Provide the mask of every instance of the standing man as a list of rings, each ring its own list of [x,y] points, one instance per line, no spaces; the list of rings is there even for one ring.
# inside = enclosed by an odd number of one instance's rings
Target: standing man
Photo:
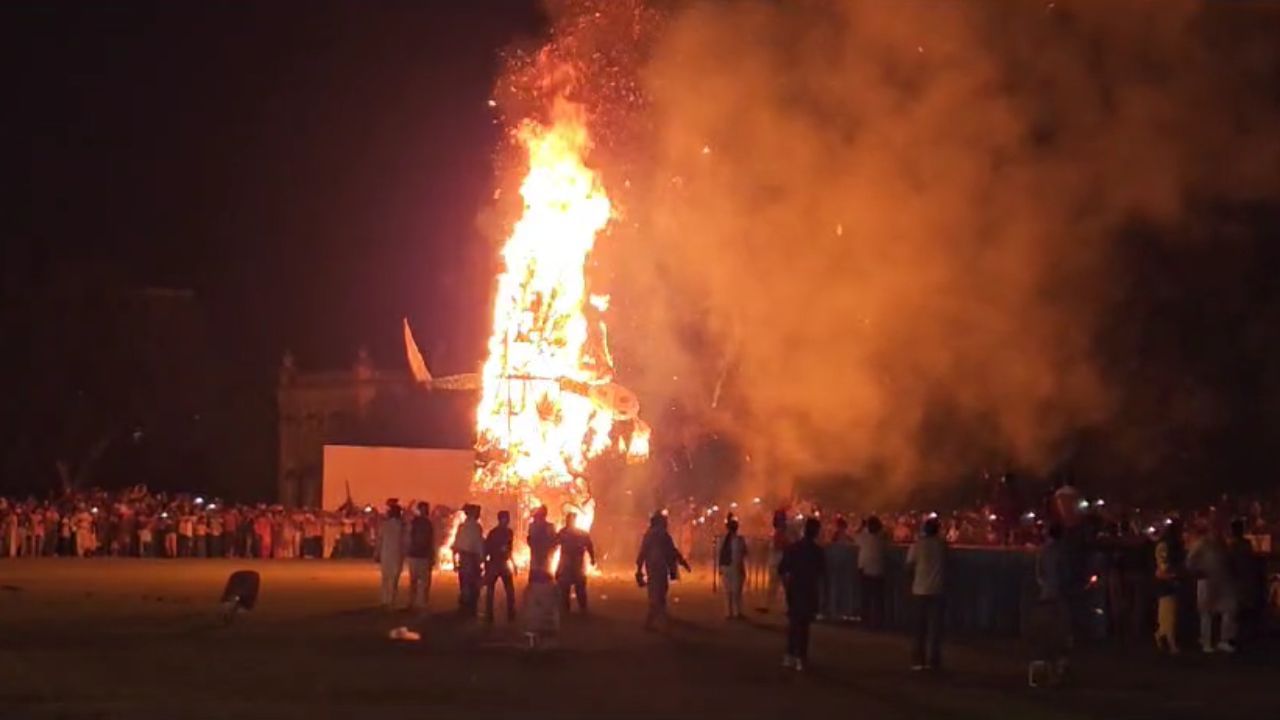
[[[556,537],[561,549],[559,564],[556,573],[556,578],[560,594],[562,611],[568,614],[570,607],[570,591],[575,594],[580,612],[586,613],[588,605],[584,556],[589,557],[592,566],[596,564],[593,544],[589,534],[576,526],[576,512],[567,512],[565,516],[565,526]]]
[[[479,521],[480,507],[474,504],[463,505],[464,520],[458,527],[452,549],[459,578],[459,609],[462,616],[473,617],[477,614],[479,594],[482,578],[481,569],[484,550],[484,538],[482,528]]]
[[[905,563],[912,572],[912,592],[917,608],[917,623],[912,670],[941,670],[941,642],[944,614],[944,573],[946,561],[946,546],[939,534],[939,521],[935,515],[924,522],[923,533],[909,549]]]
[[[1237,518],[1230,523],[1230,536],[1227,542],[1227,553],[1236,589],[1237,608],[1239,619],[1238,625],[1243,632],[1237,634],[1237,644],[1243,639],[1246,643],[1250,638],[1256,636],[1259,628],[1260,613],[1265,604],[1264,590],[1266,586],[1265,564],[1257,556],[1251,543],[1245,535],[1245,527],[1243,519]]]
[[[1178,597],[1185,572],[1186,552],[1182,536],[1182,525],[1180,520],[1172,519],[1167,521],[1162,537],[1155,547],[1155,588],[1157,599],[1157,628],[1155,634],[1155,642],[1158,650],[1174,654],[1179,652],[1177,641],[1177,621],[1179,609]]]
[[[558,540],[554,525],[547,521],[547,509],[544,504],[534,511],[526,539],[530,549],[530,583],[534,578],[534,571],[538,571],[547,577],[551,576],[550,562]]]
[[[178,556],[184,558],[193,556],[193,543],[195,522],[195,518],[190,511],[184,508],[181,513],[178,520]]]
[[[401,519],[402,511],[395,499],[388,501],[387,515],[382,524],[378,551],[381,573],[381,600],[383,607],[389,610],[394,608],[400,578],[403,571],[405,552],[405,543],[404,530]]]
[[[819,609],[821,587],[826,573],[824,552],[816,541],[822,525],[819,520],[811,517],[805,521],[802,538],[785,550],[778,566],[778,573],[784,585],[788,619],[787,636],[787,649],[783,659],[783,667],[802,671],[807,660],[810,626]]]
[[[855,540],[857,548],[857,562],[860,583],[861,615],[864,626],[873,629],[880,629],[883,625],[885,614],[884,575],[886,543],[882,522],[877,516],[873,515],[866,520],[863,528],[858,534]]]
[[[648,610],[644,626],[646,630],[653,629],[658,622],[665,623],[667,618],[666,603],[670,580],[678,578],[678,565],[691,572],[689,565],[676,547],[667,529],[667,517],[661,513],[656,513],[651,519],[649,528],[642,540],[637,558],[636,580],[639,585],[648,588]]]
[[[509,623],[515,620],[515,606],[514,583],[511,566],[514,538],[514,534],[510,526],[510,516],[508,511],[502,510],[497,514],[498,525],[489,532],[484,542],[484,571],[486,595],[486,622],[494,623],[494,603],[495,587],[498,582],[502,581],[507,607],[507,618]]]
[[[745,578],[745,560],[747,556],[747,548],[745,540],[740,536],[738,520],[731,515],[726,523],[726,534],[721,544],[718,555],[718,564],[724,586],[726,601],[726,619],[743,619],[742,603]]]
[[[428,606],[429,595],[436,552],[434,530],[430,517],[430,505],[426,502],[418,502],[417,507],[417,514],[412,520],[409,527],[408,562],[410,581],[410,608],[425,611]]]
[[[1236,626],[1238,605],[1237,592],[1225,541],[1216,527],[1208,527],[1190,550],[1187,559],[1188,569],[1197,576],[1197,605],[1200,617],[1200,637],[1202,651],[1207,654],[1217,651],[1227,653],[1235,652]],[[1220,620],[1219,642],[1214,645],[1214,617]]]
[[[1053,685],[1065,678],[1069,661],[1069,651],[1072,646],[1072,632],[1069,609],[1066,600],[1070,569],[1062,539],[1064,530],[1056,521],[1049,525],[1047,538],[1035,556],[1035,575],[1039,592],[1036,606],[1032,609],[1029,624],[1033,650],[1033,658],[1028,669],[1028,682],[1033,687],[1038,687],[1042,677]]]

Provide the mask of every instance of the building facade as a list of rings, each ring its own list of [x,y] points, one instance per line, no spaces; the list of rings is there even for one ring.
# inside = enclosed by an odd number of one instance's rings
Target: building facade
[[[292,354],[286,353],[281,363],[277,392],[278,457],[277,500],[287,506],[318,506],[321,501],[324,448],[325,444],[467,449],[473,446],[475,392],[427,393],[414,383],[408,372],[377,369],[367,351],[361,349],[350,370],[299,372]]]

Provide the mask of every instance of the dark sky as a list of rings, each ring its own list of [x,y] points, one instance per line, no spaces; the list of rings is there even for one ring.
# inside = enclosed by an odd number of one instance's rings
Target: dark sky
[[[138,397],[185,419],[180,426],[152,413],[151,425],[168,425],[170,450],[161,468],[192,466],[185,458],[220,456],[252,444],[209,477],[251,474],[269,484],[273,466],[275,369],[284,350],[292,348],[302,369],[345,369],[365,343],[381,367],[403,368],[398,321],[407,313],[435,371],[470,371],[482,357],[496,252],[475,225],[492,194],[492,162],[502,132],[487,102],[504,46],[544,33],[537,0],[178,2],[44,2],[0,2],[0,145],[0,297],[0,378],[0,487],[46,487],[53,456],[93,440],[68,425],[130,427]],[[1193,243],[1129,232],[1117,252],[1122,290],[1098,338],[1100,364],[1116,394],[1116,422],[1140,435],[1140,446],[1170,449],[1153,473],[1181,472],[1193,486],[1207,477],[1246,477],[1251,485],[1274,487],[1280,431],[1280,247],[1280,209],[1271,203],[1252,207],[1202,208],[1175,230]],[[143,332],[73,323],[57,288],[97,285],[191,289],[194,299],[175,315],[188,328],[154,342]],[[1095,453],[1104,467],[1129,452],[1123,445]],[[1179,398],[1184,416],[1171,412],[1169,398]]]
[[[0,3],[0,68],[3,73],[0,247],[5,406],[0,418],[0,487],[41,491],[53,484],[54,457],[85,458],[100,436],[112,438],[97,479],[109,484],[141,479],[186,488],[219,484],[251,498],[270,488],[274,467],[274,381],[282,353],[291,348],[301,369],[348,369],[363,344],[382,368],[403,369],[399,319],[407,314],[438,371],[471,370],[482,357],[495,251],[476,229],[476,217],[492,195],[493,158],[502,133],[487,102],[505,47],[545,31],[537,0],[468,0],[464,2],[48,2]],[[147,287],[191,290],[193,295],[139,292]]]
[[[491,191],[491,159],[499,132],[487,101],[502,46],[540,30],[537,4],[531,0],[469,0],[465,2],[307,2],[57,2],[5,3],[0,15],[4,61],[4,181],[9,199],[0,226],[10,271],[38,275],[69,263],[102,264],[131,283],[194,288],[210,321],[214,342],[255,363],[275,362],[285,346],[294,349],[302,366],[347,366],[358,344],[368,343],[382,364],[396,362],[398,317],[410,312],[446,362],[459,362],[476,353],[475,338],[444,326],[483,305],[492,253],[473,229],[476,213]]]

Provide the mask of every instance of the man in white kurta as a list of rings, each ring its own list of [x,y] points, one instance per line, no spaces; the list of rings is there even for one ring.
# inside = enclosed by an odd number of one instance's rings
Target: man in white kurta
[[[1200,616],[1200,639],[1203,652],[1235,652],[1237,595],[1224,540],[1216,529],[1209,529],[1190,549],[1187,561],[1188,569],[1197,576],[1197,604]],[[1220,618],[1219,643],[1213,644],[1213,628],[1215,615]]]
[[[390,504],[387,515],[379,528],[379,540],[378,553],[381,572],[381,602],[385,608],[394,608],[400,578],[402,574],[405,560],[405,537],[401,517],[401,509],[398,504]]]

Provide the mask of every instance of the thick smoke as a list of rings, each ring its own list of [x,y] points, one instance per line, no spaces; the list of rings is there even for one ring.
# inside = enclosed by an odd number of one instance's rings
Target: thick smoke
[[[1096,331],[1119,281],[1112,262],[1112,245],[1128,226],[1176,227],[1192,202],[1274,192],[1277,169],[1274,39],[1248,17],[1212,15],[1201,2],[1008,3],[796,1],[682,3],[667,18],[642,71],[649,104],[642,120],[645,156],[631,166],[624,194],[616,172],[608,179],[626,214],[605,260],[627,300],[618,339],[622,361],[648,399],[667,397],[746,445],[758,481],[834,470],[854,473],[889,494],[992,462],[1048,470],[1061,458],[1064,442],[1079,428],[1107,425],[1114,398],[1099,367]]]

